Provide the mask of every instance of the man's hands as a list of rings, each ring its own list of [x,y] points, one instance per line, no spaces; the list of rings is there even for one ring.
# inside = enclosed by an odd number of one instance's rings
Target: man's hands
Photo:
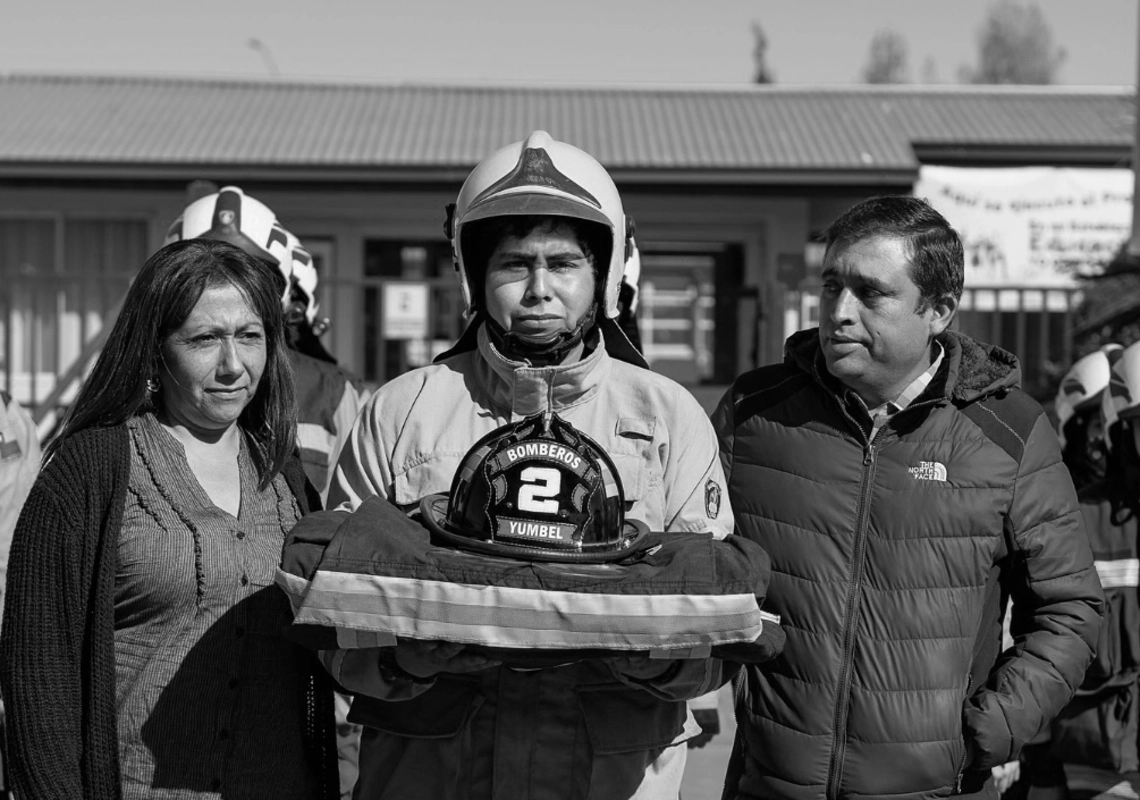
[[[498,666],[502,662],[479,655],[463,652],[466,647],[462,644],[438,641],[424,641],[408,639],[401,639],[395,647],[394,658],[396,665],[402,670],[415,678],[428,679],[439,673],[461,673],[478,671]]]
[[[1013,785],[1020,778],[1020,762],[1017,760],[1002,765],[993,767],[991,771],[994,779],[996,789],[999,794],[1003,793]]]

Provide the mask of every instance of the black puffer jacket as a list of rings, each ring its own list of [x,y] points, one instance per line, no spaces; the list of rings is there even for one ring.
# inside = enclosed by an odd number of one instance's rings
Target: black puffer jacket
[[[784,364],[755,370],[738,379],[714,415],[739,532],[761,543],[773,559],[767,609],[780,614],[788,637],[782,657],[749,671],[738,709],[738,742],[725,797],[802,798],[934,798],[979,787],[990,766],[1008,762],[1069,700],[1090,661],[1104,602],[1072,486],[1054,435],[1041,408],[1018,388],[1019,370],[1014,356],[952,332],[944,335],[945,362],[925,393],[873,437],[843,405],[821,359],[814,329],[791,337]],[[1012,594],[1014,649],[1000,656],[1000,610]]]

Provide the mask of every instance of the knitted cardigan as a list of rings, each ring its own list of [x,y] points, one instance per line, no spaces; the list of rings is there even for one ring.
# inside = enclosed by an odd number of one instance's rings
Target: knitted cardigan
[[[119,800],[121,793],[118,756],[114,639],[114,598],[118,542],[130,471],[130,442],[126,424],[82,431],[70,438],[43,469],[26,502],[18,524],[8,566],[8,584],[0,642],[0,688],[5,699],[9,772],[13,790],[21,797],[43,800]],[[312,767],[320,777],[322,798],[338,798],[332,695],[329,681],[315,660],[307,695],[306,743]],[[300,462],[294,455],[281,471],[303,514],[321,507],[315,491],[306,481]]]

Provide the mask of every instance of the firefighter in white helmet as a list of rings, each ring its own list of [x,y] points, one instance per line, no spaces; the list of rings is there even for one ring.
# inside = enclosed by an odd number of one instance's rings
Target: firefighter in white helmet
[[[464,454],[478,439],[503,425],[535,414],[556,413],[610,453],[625,491],[626,513],[657,531],[701,533],[723,538],[734,529],[715,437],[707,415],[688,391],[669,379],[651,372],[616,324],[619,287],[629,250],[630,225],[613,181],[598,162],[580,149],[539,131],[490,155],[471,172],[449,212],[446,227],[471,321],[459,342],[432,365],[406,373],[378,389],[359,416],[334,473],[328,505],[346,513],[377,497],[411,510],[427,495],[448,492]],[[364,724],[357,797],[447,798],[677,798],[686,754],[684,742],[701,732],[684,702],[724,684],[724,665],[715,659],[660,660],[647,657],[580,660],[550,669],[522,670],[465,650],[462,644],[401,642],[394,648],[349,647],[324,653],[325,664],[343,686],[356,693],[351,718]],[[519,508],[540,502],[550,512],[560,496],[550,477],[535,473],[533,486],[516,498]]]
[[[1105,620],[1099,631],[1095,655],[1073,702],[1053,722],[1048,743],[1024,750],[1023,759],[1029,762],[1034,787],[1053,786],[1064,792],[1067,765],[1082,765],[1082,782],[1107,788],[1119,784],[1121,772],[1134,772],[1140,765],[1135,747],[1122,747],[1120,743],[1138,740],[1140,723],[1134,714],[1120,714],[1118,709],[1133,702],[1135,681],[1140,668],[1140,606],[1138,602],[1140,530],[1136,513],[1140,506],[1140,451],[1137,447],[1140,418],[1140,345],[1109,344],[1079,359],[1063,377],[1055,404],[1063,457],[1079,494],[1080,509],[1105,597]],[[1100,722],[1090,727],[1089,720]]]
[[[1105,440],[1102,405],[1105,391],[1109,385],[1112,359],[1119,358],[1120,345],[1110,344],[1087,355],[1075,362],[1062,379],[1054,404],[1059,440],[1062,446],[1063,457],[1079,493],[1087,486],[1103,482],[1105,475]]]

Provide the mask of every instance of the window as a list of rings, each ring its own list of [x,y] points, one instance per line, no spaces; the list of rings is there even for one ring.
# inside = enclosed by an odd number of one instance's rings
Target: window
[[[366,239],[364,243],[362,305],[364,332],[363,351],[363,378],[370,382],[383,382],[411,369],[430,363],[433,357],[455,342],[463,328],[463,307],[460,287],[454,275],[450,244],[438,241]],[[424,309],[416,325],[408,325],[409,320],[385,320],[385,293],[398,291],[405,295],[426,296],[426,302],[411,307]],[[390,296],[388,308],[395,307]]]
[[[34,405],[52,392],[60,376],[69,375],[77,378],[94,353],[90,343],[110,321],[132,278],[148,255],[148,227],[146,221],[72,218],[56,215],[19,218],[0,218],[0,278],[7,290],[0,294],[0,379],[21,402]]]

